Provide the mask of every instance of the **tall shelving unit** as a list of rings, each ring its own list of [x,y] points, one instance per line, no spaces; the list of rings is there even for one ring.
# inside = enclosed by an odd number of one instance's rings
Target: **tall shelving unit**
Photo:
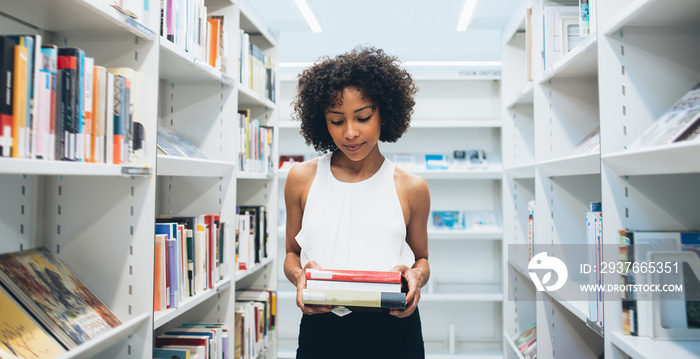
[[[482,149],[486,152],[489,165],[486,169],[464,170],[415,170],[412,172],[425,178],[431,192],[431,210],[490,210],[501,211],[501,152],[500,83],[495,76],[477,78],[460,77],[456,71],[452,77],[414,76],[419,90],[416,96],[416,105],[410,129],[397,143],[380,143],[381,152],[391,161],[396,153],[413,154],[420,166],[426,153],[445,153],[451,156],[454,150]],[[429,242],[431,278],[427,286],[422,289],[420,307],[427,358],[502,358],[501,338],[502,288],[502,229],[486,230],[440,230],[429,228]],[[279,358],[294,358],[301,314],[295,302],[295,288],[286,280],[280,266],[279,275],[280,298],[279,303],[280,326],[279,333],[281,348],[278,352]],[[286,79],[281,83],[280,118],[280,155],[300,154],[309,159],[315,155],[313,149],[305,145],[298,122],[290,122],[291,107],[283,107],[293,100],[296,89],[296,79]],[[280,219],[278,256],[284,256],[284,218]],[[284,214],[283,188],[284,174],[280,173],[279,215]],[[454,352],[450,351],[450,331],[454,333]]]
[[[272,254],[259,265],[238,273],[231,262],[227,275],[215,287],[185,301],[176,309],[153,313],[154,239],[155,216],[163,215],[220,214],[222,221],[233,224],[237,204],[267,205],[272,211],[268,221],[276,223],[276,174],[263,175],[237,172],[238,109],[250,108],[253,115],[276,129],[275,103],[240,85],[237,71],[240,60],[239,28],[251,34],[254,42],[268,54],[277,57],[276,41],[257,14],[247,4],[225,0],[206,0],[208,14],[225,15],[225,28],[228,34],[228,56],[225,61],[226,72],[220,71],[161,37],[159,4],[151,2],[147,18],[136,21],[122,14],[102,0],[33,0],[4,4],[2,11],[2,34],[40,34],[44,43],[79,47],[99,65],[107,67],[129,67],[144,74],[145,111],[143,121],[146,131],[145,166],[135,167],[113,165],[0,158],[0,227],[5,235],[0,242],[0,253],[45,246],[65,263],[117,316],[123,324],[106,334],[66,353],[64,358],[152,358],[153,337],[183,322],[226,322],[233,328],[236,290],[250,288],[276,289],[274,246],[276,233],[271,233]],[[170,128],[187,136],[209,159],[204,160],[156,155],[156,128]],[[235,257],[234,236],[229,230],[227,253],[231,261]],[[275,341],[257,358],[275,358]]]
[[[633,337],[622,334],[620,293],[606,293],[604,304],[604,329],[589,321],[588,301],[576,301],[536,290],[527,272],[528,201],[535,200],[534,240],[535,254],[539,245],[586,244],[585,217],[589,202],[602,201],[604,245],[617,245],[619,229],[691,230],[700,228],[698,219],[689,214],[697,212],[698,191],[694,189],[699,170],[691,159],[698,155],[698,144],[677,144],[641,150],[627,150],[627,146],[680,97],[700,80],[700,67],[697,63],[698,50],[689,44],[697,42],[700,35],[695,19],[700,13],[700,7],[695,1],[681,1],[672,5],[659,1],[596,1],[597,30],[544,72],[542,64],[542,0],[527,1],[512,20],[504,35],[503,47],[504,241],[512,245],[504,257],[507,285],[504,289],[504,349],[508,358],[522,357],[510,343],[531,324],[537,322],[537,353],[540,358],[605,356],[611,358],[697,357],[700,349],[698,341],[655,340],[649,337]],[[600,152],[581,155],[564,155],[589,132],[599,125],[601,140]],[[532,81],[527,81],[526,9],[532,8],[531,36],[532,44]],[[616,263],[619,259],[617,252],[605,251],[603,261]],[[587,281],[575,275],[568,280],[575,285]],[[620,278],[610,277],[604,283],[617,283]]]
[[[153,297],[154,219],[156,191],[151,171],[156,165],[155,149],[156,105],[145,108],[146,141],[154,146],[146,151],[145,166],[136,169],[148,174],[141,176],[124,175],[127,166],[2,158],[0,162],[0,225],[3,235],[0,245],[0,252],[4,253],[44,246],[65,263],[105,304],[123,323],[117,328],[64,354],[65,358],[118,357],[150,357],[153,337],[152,309]],[[102,1],[35,1],[3,3],[2,34],[40,34],[43,42],[83,48],[87,56],[95,57],[95,64],[107,67],[128,67],[146,73],[144,83],[149,105],[157,103],[158,81],[158,62],[157,13],[153,12],[138,24]]]

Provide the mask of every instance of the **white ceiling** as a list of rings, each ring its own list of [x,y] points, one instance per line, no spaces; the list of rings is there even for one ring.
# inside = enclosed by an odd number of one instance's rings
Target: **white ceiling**
[[[500,61],[502,40],[501,32],[515,11],[519,10],[523,0],[480,0],[470,27],[466,32],[455,31],[464,0],[345,0],[307,0],[323,29],[323,33],[312,33],[292,0],[247,0],[248,4],[263,18],[271,29],[279,34],[280,62],[312,62],[322,56],[331,56],[348,51],[360,44],[368,44],[380,48],[404,61]]]

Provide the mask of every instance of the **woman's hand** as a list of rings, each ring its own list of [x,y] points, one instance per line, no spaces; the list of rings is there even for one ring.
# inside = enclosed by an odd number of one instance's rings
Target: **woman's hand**
[[[302,301],[303,290],[306,286],[306,269],[311,268],[318,269],[322,269],[316,262],[312,260],[307,263],[299,272],[296,276],[297,296],[296,298],[297,306],[301,309],[303,313],[311,315],[330,312],[332,308],[328,305],[318,305],[304,304]]]
[[[420,297],[421,288],[423,284],[422,272],[413,268],[411,268],[405,265],[398,265],[390,270],[402,271],[402,276],[406,281],[408,285],[408,292],[406,296],[406,309],[391,309],[390,314],[400,318],[408,317],[416,310]]]

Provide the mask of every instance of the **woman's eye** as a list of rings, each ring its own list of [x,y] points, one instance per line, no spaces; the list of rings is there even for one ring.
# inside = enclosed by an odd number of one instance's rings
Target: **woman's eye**
[[[339,125],[343,123],[342,119],[341,121],[331,121],[331,124],[335,125]]]
[[[365,118],[359,118],[358,121],[363,122],[365,122],[369,120],[372,116],[371,115]]]

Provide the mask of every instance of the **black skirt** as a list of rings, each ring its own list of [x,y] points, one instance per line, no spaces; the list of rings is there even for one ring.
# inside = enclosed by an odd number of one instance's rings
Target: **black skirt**
[[[297,352],[297,359],[325,359],[358,358],[367,359],[378,358],[423,359],[425,356],[420,317],[417,309],[412,315],[406,318],[398,318],[389,314],[388,311],[378,312],[371,312],[355,311],[343,317],[330,313],[310,315],[303,315],[300,326],[299,345]]]

